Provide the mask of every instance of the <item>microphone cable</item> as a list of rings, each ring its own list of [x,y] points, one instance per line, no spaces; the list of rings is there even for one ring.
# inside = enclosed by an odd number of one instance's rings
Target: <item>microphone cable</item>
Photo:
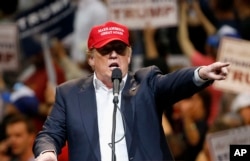
[[[121,115],[122,122],[124,130],[124,132],[123,136],[119,139],[117,140],[112,143],[108,143],[109,146],[114,154],[115,154],[115,147],[112,146],[113,144],[115,146],[115,144],[120,142],[125,138],[126,130],[127,130],[126,123],[124,118],[125,118],[122,112],[121,113],[121,108],[120,110],[119,106],[116,105],[116,107],[120,113]],[[114,129],[112,131],[117,127],[113,127]]]

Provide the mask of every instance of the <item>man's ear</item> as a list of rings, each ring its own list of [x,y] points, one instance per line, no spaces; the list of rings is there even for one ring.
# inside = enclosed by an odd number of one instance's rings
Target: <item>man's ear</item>
[[[93,56],[89,56],[88,59],[88,63],[91,67],[94,71],[94,60]]]

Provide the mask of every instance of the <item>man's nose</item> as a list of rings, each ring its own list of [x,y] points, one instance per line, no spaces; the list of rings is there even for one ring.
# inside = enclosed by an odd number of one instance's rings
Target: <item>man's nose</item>
[[[115,50],[112,50],[110,54],[110,57],[115,58],[113,57],[117,57],[118,54],[117,53]]]

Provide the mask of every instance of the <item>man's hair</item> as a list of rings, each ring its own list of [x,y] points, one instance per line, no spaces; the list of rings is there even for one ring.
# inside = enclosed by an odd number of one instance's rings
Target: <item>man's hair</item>
[[[32,120],[28,117],[26,115],[20,114],[12,114],[14,115],[10,116],[6,122],[5,126],[6,128],[10,125],[14,125],[13,124],[22,122],[23,123],[26,125],[27,132],[30,134],[32,133],[36,133],[37,131],[34,124],[33,120]]]

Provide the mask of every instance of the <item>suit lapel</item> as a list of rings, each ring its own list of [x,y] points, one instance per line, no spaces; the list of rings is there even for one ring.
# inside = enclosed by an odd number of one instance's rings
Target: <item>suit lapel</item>
[[[136,92],[137,88],[136,87],[136,83],[135,85],[134,80],[131,75],[128,75],[126,83],[122,93],[121,106],[121,110],[125,118],[125,123],[126,123],[125,127],[126,132],[125,137],[126,135],[126,140],[128,151],[129,152],[131,148],[131,145],[133,136],[132,136],[134,128],[134,121],[135,117],[134,106],[135,105],[131,99],[132,99],[132,97]]]
[[[98,161],[101,158],[100,153],[99,139],[98,129],[97,110],[96,99],[95,92],[93,84],[93,77],[89,77],[84,83],[78,95],[79,103],[80,106],[79,106],[82,118],[82,122],[84,126],[86,132],[89,139],[89,143],[90,143],[95,155]]]

